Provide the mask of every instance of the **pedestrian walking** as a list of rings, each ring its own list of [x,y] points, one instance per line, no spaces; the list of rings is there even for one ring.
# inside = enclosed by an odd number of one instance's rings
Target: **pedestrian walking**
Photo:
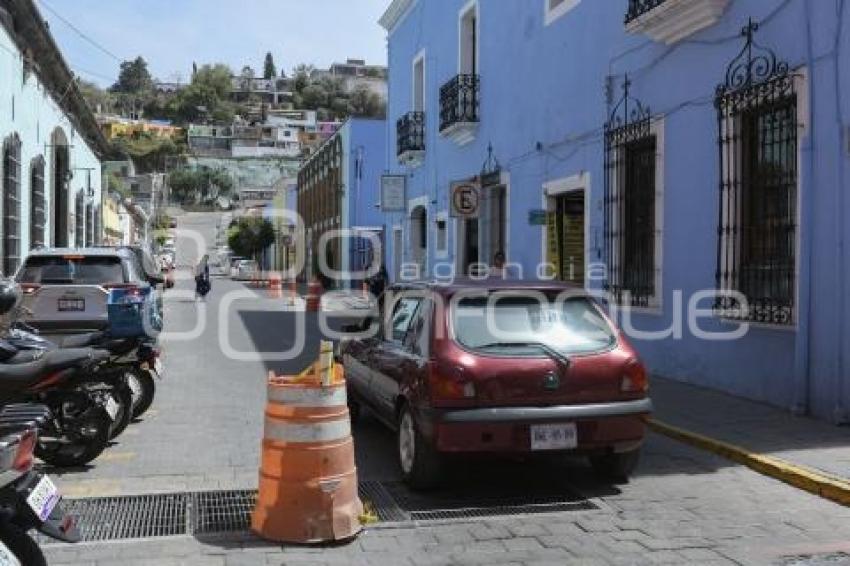
[[[196,267],[195,271],[196,295],[196,299],[200,298],[204,299],[211,289],[209,262],[209,256],[205,254]]]

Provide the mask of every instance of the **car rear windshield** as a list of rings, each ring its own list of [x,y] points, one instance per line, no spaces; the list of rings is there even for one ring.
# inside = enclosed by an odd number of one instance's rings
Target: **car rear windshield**
[[[490,297],[477,296],[459,300],[453,310],[453,324],[455,340],[467,349],[492,354],[541,356],[553,350],[562,355],[590,353],[607,349],[615,343],[616,337],[606,320],[592,302],[587,297],[572,297],[559,301],[554,296],[496,296]]]
[[[120,284],[126,282],[120,258],[116,257],[88,257],[50,256],[48,257],[31,257],[26,262],[19,277],[20,283],[48,284],[103,285],[110,284]]]

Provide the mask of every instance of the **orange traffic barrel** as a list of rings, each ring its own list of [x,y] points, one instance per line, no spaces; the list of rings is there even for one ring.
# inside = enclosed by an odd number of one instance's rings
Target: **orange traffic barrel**
[[[308,292],[306,298],[306,310],[309,312],[317,312],[320,307],[322,289],[320,281],[313,280],[308,285]]]
[[[283,298],[283,288],[281,276],[280,274],[275,272],[271,272],[268,279],[269,283],[269,298]]]
[[[314,371],[306,380],[301,377],[279,378],[270,373],[268,385],[268,398],[259,482],[258,502],[252,515],[252,530],[263,538],[277,542],[310,543],[341,541],[355,537],[362,528],[360,520],[364,508],[358,496],[358,483],[342,367],[337,365],[335,379],[328,385],[322,385]]]

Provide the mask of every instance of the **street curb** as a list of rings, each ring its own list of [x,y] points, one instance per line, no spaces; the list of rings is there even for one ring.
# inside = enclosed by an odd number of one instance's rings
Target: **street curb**
[[[842,505],[850,506],[850,482],[827,475],[819,471],[769,456],[752,452],[742,447],[696,433],[650,418],[647,424],[651,430],[687,444],[709,451],[746,466],[758,472]]]

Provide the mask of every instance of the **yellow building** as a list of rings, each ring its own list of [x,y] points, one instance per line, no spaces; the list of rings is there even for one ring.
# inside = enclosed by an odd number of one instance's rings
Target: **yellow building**
[[[101,129],[104,135],[107,139],[112,140],[117,137],[131,137],[141,134],[147,134],[157,138],[165,138],[178,139],[184,136],[183,129],[178,127],[167,124],[142,120],[131,120],[120,118],[106,118],[100,120]]]
[[[120,206],[118,197],[110,196],[105,197],[102,208],[103,234],[103,242],[107,245],[118,245],[123,243],[123,231],[121,225],[119,212]]]

